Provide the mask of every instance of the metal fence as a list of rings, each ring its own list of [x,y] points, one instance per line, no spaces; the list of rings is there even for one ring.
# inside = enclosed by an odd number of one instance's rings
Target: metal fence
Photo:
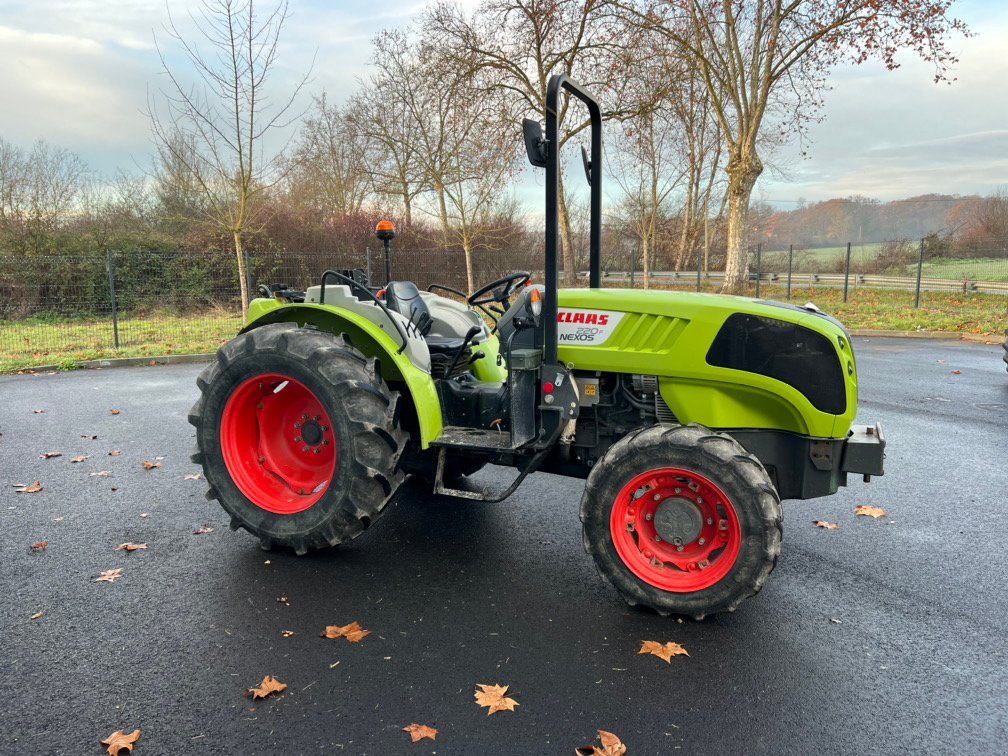
[[[154,251],[98,254],[85,256],[0,257],[0,371],[111,356],[155,355],[211,351],[234,335],[241,324],[238,268],[233,251],[183,252]],[[749,295],[808,299],[816,290],[829,289],[846,301],[864,291],[884,289],[886,297],[904,307],[917,306],[942,293],[1002,295],[1008,308],[1008,257],[937,257],[924,242],[886,249],[852,246],[829,250],[788,248],[771,250],[755,247],[750,254]],[[247,258],[250,292],[259,284],[284,284],[298,289],[317,283],[325,269],[360,268],[371,273],[372,280],[385,281],[382,248],[327,255],[260,251]],[[393,277],[416,282],[422,288],[437,283],[467,290],[466,258],[460,249],[393,249]],[[473,280],[477,286],[516,270],[529,270],[541,281],[542,252],[534,249],[509,252],[477,252],[472,256]],[[653,270],[648,275],[651,287],[715,291],[723,279],[723,255],[710,257],[707,271],[700,251],[693,270]],[[603,259],[604,286],[642,286],[644,277],[633,254]]]

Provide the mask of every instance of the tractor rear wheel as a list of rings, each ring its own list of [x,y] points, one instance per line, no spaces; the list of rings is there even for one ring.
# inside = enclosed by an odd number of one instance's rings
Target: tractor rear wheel
[[[366,358],[343,336],[282,323],[262,326],[237,337],[219,349],[216,362],[207,367],[197,379],[202,395],[188,416],[196,429],[197,449],[192,460],[202,465],[209,487],[207,499],[216,499],[230,515],[232,529],[242,527],[259,538],[262,547],[285,546],[302,555],[310,548],[333,546],[358,535],[381,515],[405,477],[398,462],[408,437],[399,425],[398,396],[383,382],[375,360]]]
[[[734,610],[742,600],[758,592],[775,566],[782,538],[781,502],[763,465],[732,438],[699,426],[656,425],[639,431],[615,443],[589,474],[581,505],[585,549],[593,557],[603,579],[612,584],[629,604],[647,606],[662,614],[688,615],[698,620],[711,613]]]

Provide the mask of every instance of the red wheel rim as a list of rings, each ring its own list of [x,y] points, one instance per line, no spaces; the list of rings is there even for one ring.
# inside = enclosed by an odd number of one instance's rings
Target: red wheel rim
[[[241,492],[258,507],[275,514],[288,515],[304,511],[321,499],[334,475],[337,457],[336,441],[330,419],[318,398],[302,383],[286,375],[271,373],[250,378],[237,387],[226,403],[221,422],[221,439],[223,458],[229,474]]]
[[[678,468],[662,468],[640,474],[624,486],[617,496],[611,512],[610,524],[613,543],[622,561],[641,580],[662,590],[680,593],[702,590],[713,585],[725,577],[737,560],[741,545],[741,530],[737,514],[730,500],[713,482],[698,473]]]

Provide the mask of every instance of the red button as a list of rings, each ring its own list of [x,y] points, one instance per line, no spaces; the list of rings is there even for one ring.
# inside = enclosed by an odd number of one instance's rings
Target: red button
[[[546,382],[543,386],[543,392],[548,395],[553,393],[555,388],[553,382]]]

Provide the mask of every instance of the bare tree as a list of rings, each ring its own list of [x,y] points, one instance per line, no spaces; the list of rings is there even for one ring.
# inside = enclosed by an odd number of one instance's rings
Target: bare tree
[[[324,94],[315,99],[312,109],[305,119],[291,157],[287,183],[289,192],[297,202],[310,205],[314,212],[322,217],[331,219],[359,213],[366,202],[373,194],[373,184],[369,169],[369,154],[367,141],[355,120],[349,117],[346,110],[330,104]]]
[[[189,38],[181,32],[170,15],[164,29],[190,66],[196,83],[186,83],[186,72],[169,64],[168,54],[157,45],[167,84],[158,96],[149,97],[148,107],[155,143],[186,168],[202,190],[206,200],[206,216],[223,231],[231,235],[237,260],[243,318],[247,318],[249,296],[243,246],[245,235],[261,223],[256,198],[280,177],[279,150],[270,151],[274,134],[286,130],[295,119],[292,108],[307,79],[307,73],[285,100],[269,97],[268,83],[277,60],[279,38],[288,14],[286,1],[260,14],[253,0],[203,0],[199,14],[190,18],[195,29]]]
[[[946,46],[951,31],[968,32],[963,22],[947,15],[955,0],[908,2],[904,0],[662,0],[640,3],[623,0],[622,5],[644,29],[657,31],[674,44],[678,53],[701,74],[721,128],[727,154],[728,196],[728,257],[723,292],[738,293],[744,289],[749,274],[746,250],[748,210],[752,190],[764,167],[760,150],[802,129],[817,116],[829,71],[841,62],[861,63],[872,58],[880,60],[890,69],[897,68],[896,53],[907,48],[935,66],[935,81],[944,80],[955,59]]]
[[[630,61],[630,41],[620,20],[610,13],[610,0],[484,0],[472,15],[466,15],[455,5],[441,2],[425,13],[425,28],[430,37],[445,39],[449,48],[459,51],[458,64],[472,65],[492,74],[490,85],[511,99],[512,119],[533,112],[544,118],[548,80],[553,73],[568,73],[603,99],[605,105],[603,115],[607,119],[622,117],[628,113],[622,94]],[[565,283],[575,284],[577,268],[564,183],[561,175],[558,209]],[[572,121],[566,118],[570,99],[563,98],[559,115],[562,128],[559,149],[589,125],[587,117]]]

